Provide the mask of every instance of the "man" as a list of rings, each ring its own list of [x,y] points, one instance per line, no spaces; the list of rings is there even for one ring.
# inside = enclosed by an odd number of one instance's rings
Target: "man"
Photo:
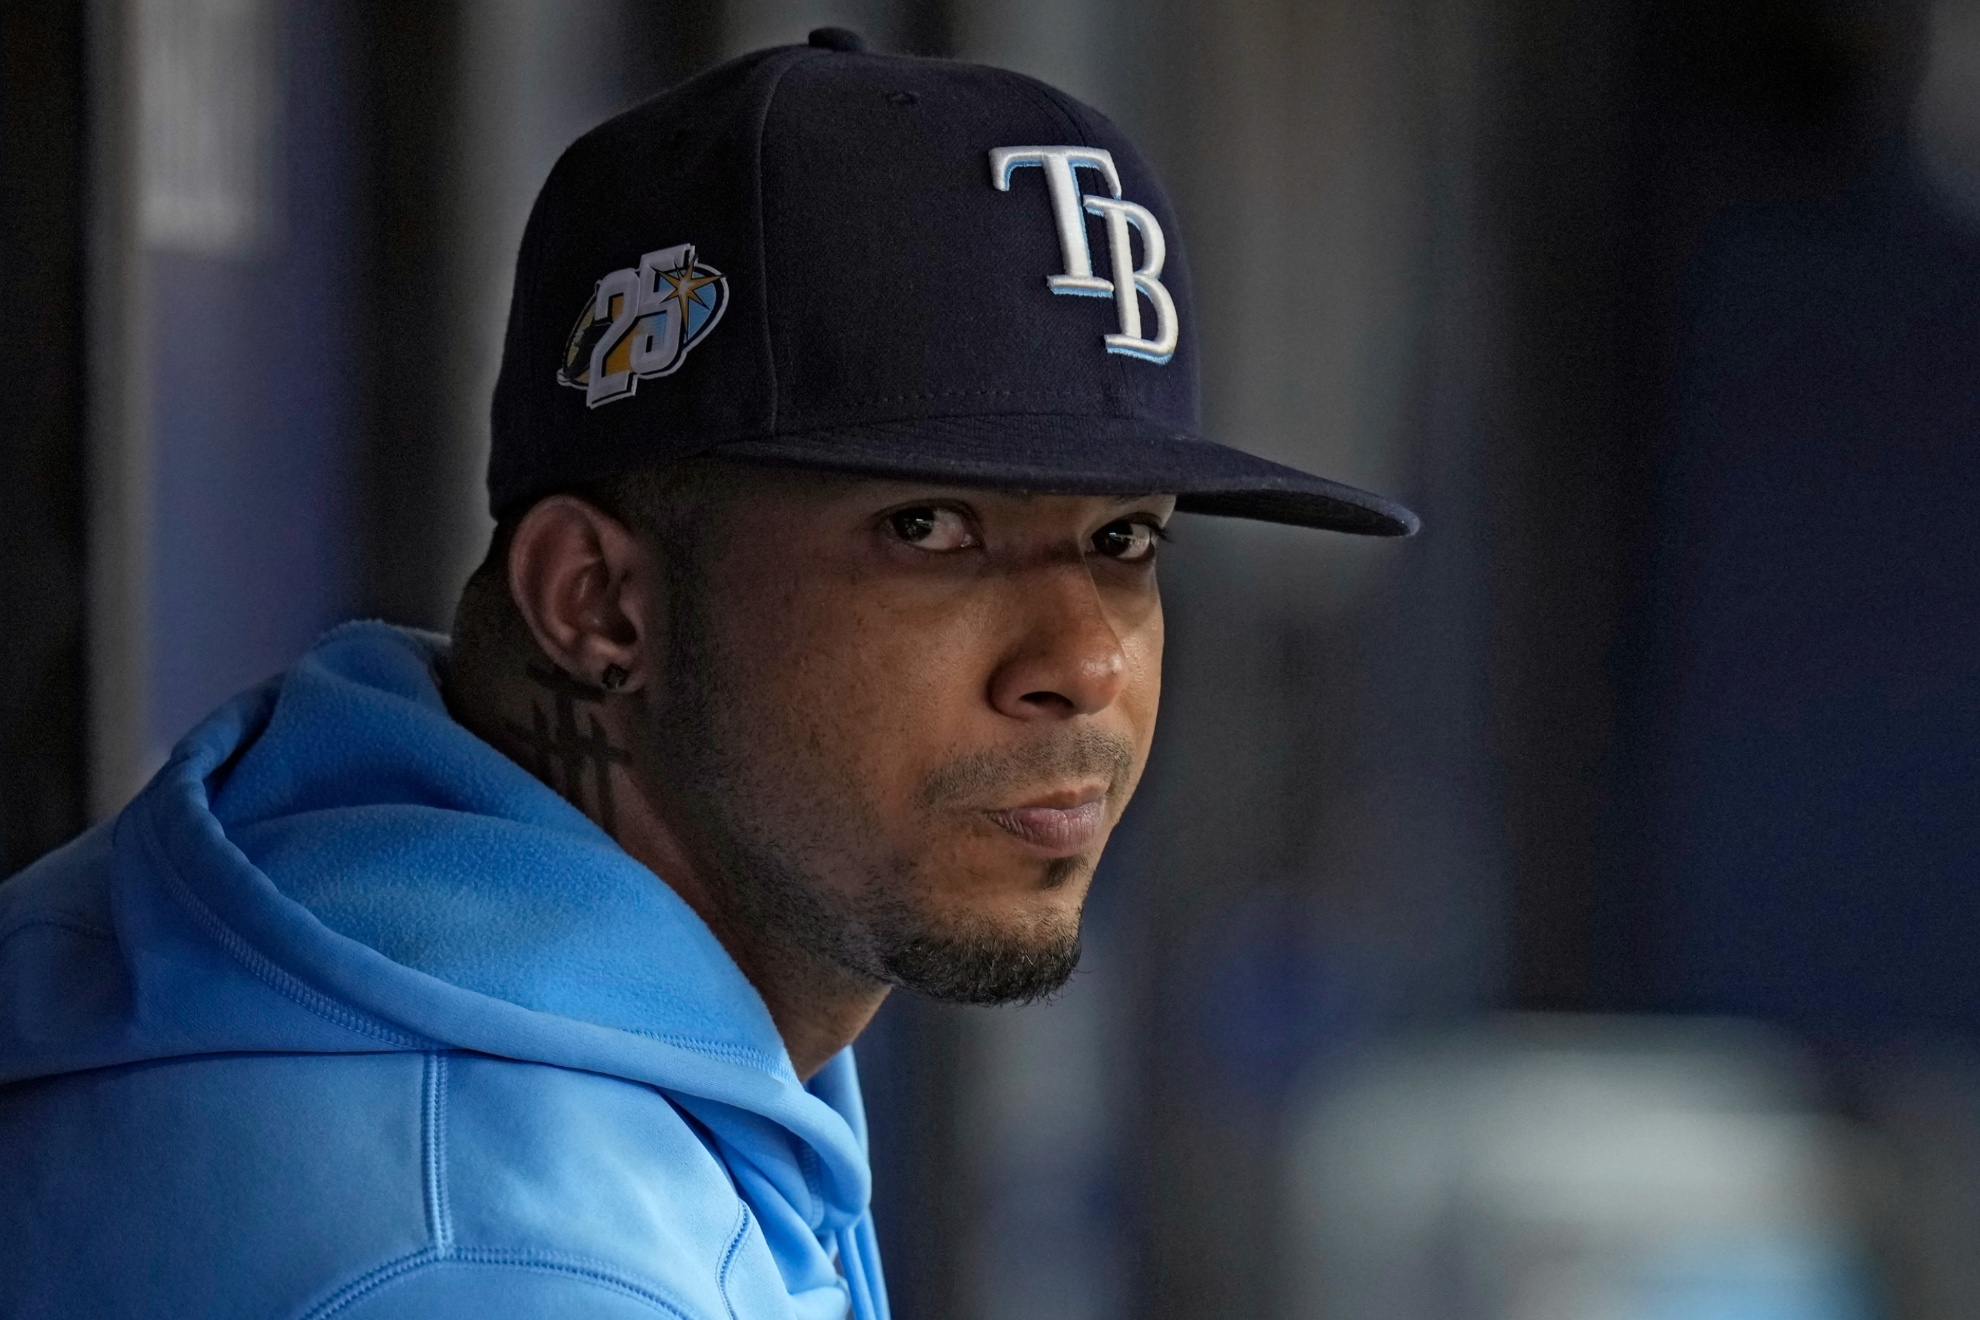
[[[977,1004],[1039,997],[1070,974],[1092,867],[1141,774],[1155,722],[1162,643],[1156,548],[1177,507],[1385,535],[1414,530],[1404,509],[1197,438],[1194,330],[1173,219],[1147,167],[1105,119],[1045,86],[993,69],[871,55],[830,29],[717,69],[581,138],[552,171],[524,237],[495,407],[489,490],[499,529],[448,643],[368,623],[337,630],[289,672],[213,715],[125,812],[0,888],[0,1314],[235,1317],[885,1317],[851,1044],[893,986]]]

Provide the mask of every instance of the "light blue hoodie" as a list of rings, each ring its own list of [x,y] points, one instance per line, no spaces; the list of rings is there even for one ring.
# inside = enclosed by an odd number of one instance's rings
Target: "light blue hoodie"
[[[0,886],[0,1316],[232,1318],[679,1317],[683,1320],[887,1320],[871,1218],[864,1122],[850,1051],[801,1085],[761,999],[692,910],[581,813],[448,717],[432,672],[440,642],[373,623],[340,628],[285,675],[235,700],[194,731],[125,812]]]

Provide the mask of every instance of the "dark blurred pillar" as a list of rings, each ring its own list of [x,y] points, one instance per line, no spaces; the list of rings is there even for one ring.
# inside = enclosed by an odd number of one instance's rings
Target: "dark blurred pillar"
[[[85,33],[86,7],[74,0],[12,0],[0,8],[0,332],[0,666],[0,877],[11,873],[81,829],[87,812],[85,431],[87,194]]]
[[[443,625],[446,603],[434,585],[436,562],[444,561],[452,526],[435,512],[435,491],[447,478],[448,397],[442,386],[455,355],[446,317],[449,238],[459,221],[446,194],[458,117],[458,52],[465,15],[457,0],[407,4],[391,0],[366,0],[355,12],[353,26],[364,156],[362,262],[365,421],[360,478],[362,609],[398,622]]]
[[[633,0],[438,0],[417,5],[365,0],[356,19],[367,154],[368,233],[363,237],[367,327],[363,611],[403,623],[446,629],[458,588],[483,551],[487,526],[481,498],[490,399],[522,218],[556,152],[589,126],[711,64],[719,54],[720,6],[715,0],[638,3]]]
[[[1626,304],[1634,257],[1626,247],[1632,176],[1626,138],[1632,94],[1632,6],[1547,1],[1492,6],[1495,93],[1485,98],[1480,146],[1490,230],[1489,282],[1496,289],[1493,400],[1483,434],[1491,510],[1493,713],[1503,780],[1507,859],[1505,1000],[1517,1008],[1579,1010],[1598,1007],[1596,925],[1605,897],[1605,835],[1616,781],[1614,655],[1626,590],[1621,508],[1642,495],[1647,470],[1623,385],[1625,360],[1640,349]]]

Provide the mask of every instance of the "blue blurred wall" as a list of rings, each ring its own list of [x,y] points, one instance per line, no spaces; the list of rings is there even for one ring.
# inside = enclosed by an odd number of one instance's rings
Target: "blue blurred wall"
[[[149,433],[154,471],[149,739],[154,758],[231,693],[279,670],[348,610],[357,590],[359,521],[355,516],[358,423],[355,117],[339,8],[323,0],[292,0],[280,7],[281,103],[274,184],[275,218],[267,243],[245,257],[158,250],[149,254],[151,341]]]
[[[1716,222],[1690,281],[1671,448],[1657,495],[1652,645],[1641,677],[1650,772],[1650,988],[1657,1007],[1758,1014],[1828,1040],[1875,1046],[1923,1032],[1980,1027],[1980,582],[1980,235],[1928,189],[1899,139],[1839,196],[1733,209]]]

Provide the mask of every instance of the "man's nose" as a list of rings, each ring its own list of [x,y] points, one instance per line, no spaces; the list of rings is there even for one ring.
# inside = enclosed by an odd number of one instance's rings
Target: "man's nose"
[[[1026,627],[990,680],[989,699],[998,712],[1023,720],[1057,719],[1097,713],[1116,701],[1128,677],[1128,660],[1121,638],[1106,610],[1095,582],[1084,563],[1060,563],[1027,577],[1020,589],[1019,606]]]

